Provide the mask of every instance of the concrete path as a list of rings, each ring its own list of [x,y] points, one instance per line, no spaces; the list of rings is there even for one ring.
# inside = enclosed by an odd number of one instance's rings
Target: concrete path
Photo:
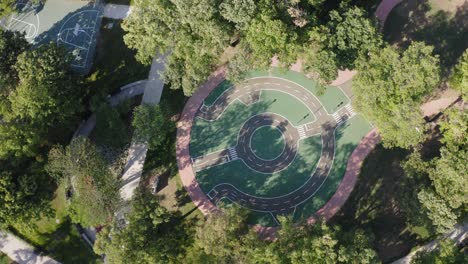
[[[422,251],[429,252],[435,250],[438,246],[439,245],[439,241],[445,239],[449,238],[453,240],[457,244],[461,244],[467,237],[468,239],[468,221],[467,223],[461,224],[457,224],[454,229],[450,232],[437,239],[432,241],[425,245],[411,252],[411,253],[404,257],[392,263],[393,264],[409,264],[411,263],[411,259],[417,254],[415,253],[422,252]]]
[[[103,13],[103,17],[114,19],[124,19],[128,17],[132,11],[131,7],[127,5],[111,4],[107,4],[104,6]]]
[[[121,197],[125,201],[129,201],[133,196],[134,191],[139,185],[142,174],[148,148],[147,144],[132,142],[127,159],[127,160],[122,177],[122,186],[120,190]],[[145,104],[159,104],[164,86],[164,82],[162,78],[161,74],[165,69],[165,55],[154,58],[149,75],[147,82],[146,80],[142,103]]]
[[[375,14],[378,19],[381,23],[383,25],[384,25],[387,18],[390,13],[395,6],[396,6],[403,1],[401,0],[383,0],[379,5],[376,10]]]
[[[61,263],[47,256],[43,256],[37,253],[33,247],[24,241],[10,233],[2,231],[0,231],[0,250],[8,256],[12,260],[19,264],[59,264]]]

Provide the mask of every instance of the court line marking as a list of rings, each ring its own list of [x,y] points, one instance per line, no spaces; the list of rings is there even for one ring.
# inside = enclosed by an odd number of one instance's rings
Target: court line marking
[[[334,128],[333,135],[335,137],[334,144],[334,151],[333,156],[332,163],[328,172],[325,178],[315,192],[314,192],[308,197],[302,201],[294,205],[294,207],[296,207],[304,203],[314,196],[321,188],[325,182],[326,182],[335,162],[336,146],[336,130],[344,124],[346,123],[354,117],[352,117]],[[317,167],[317,165],[315,169],[315,170],[305,183],[298,188],[294,190],[287,194],[279,196],[273,197],[260,197],[253,195],[248,194],[242,191],[230,183],[220,183],[218,184],[214,187],[212,189],[216,188],[218,186],[223,184],[232,186],[236,191],[241,193],[247,196],[268,200],[278,198],[280,198],[295,192],[296,191],[306,184],[306,183],[312,179],[313,173],[314,175]],[[236,203],[243,207],[253,211],[266,213],[275,212],[277,211],[261,210],[259,210],[248,207],[234,201]]]

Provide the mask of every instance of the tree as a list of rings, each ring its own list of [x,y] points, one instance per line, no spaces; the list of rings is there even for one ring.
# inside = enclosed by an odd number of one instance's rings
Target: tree
[[[14,66],[16,64],[18,56],[30,48],[30,44],[25,40],[24,35],[18,32],[7,31],[0,28],[0,96],[2,99],[0,103],[4,103],[3,101],[18,82],[18,74]]]
[[[468,263],[468,257],[464,251],[464,249],[460,250],[457,246],[453,241],[449,239],[441,240],[438,248],[434,250],[429,252],[421,251],[416,254],[412,259],[412,264],[449,264]]]
[[[381,47],[383,42],[380,34],[377,29],[376,23],[367,17],[366,11],[358,7],[349,7],[344,3],[338,10],[333,10],[329,12],[330,20],[326,25],[318,25],[313,27],[308,33],[309,40],[304,46],[303,58],[304,62],[303,72],[311,74],[322,84],[326,84],[336,79],[337,75],[339,69],[354,69],[357,58]]]
[[[206,221],[196,229],[196,238],[195,243],[198,248],[204,251],[205,254],[213,257],[218,262],[236,262],[247,257],[241,253],[244,249],[241,242],[243,236],[244,236],[249,232],[249,228],[246,223],[248,212],[237,206],[226,206],[221,213],[217,213],[210,215]]]
[[[349,69],[353,69],[355,65],[354,63],[361,54],[365,54],[378,48],[382,45],[382,40],[375,22],[366,17],[366,11],[356,6],[352,7],[345,6],[341,6],[341,10],[334,10],[330,11],[330,21],[327,25],[329,32],[327,47],[336,54],[337,62],[340,69],[348,68]]]
[[[60,181],[64,181],[70,185],[73,191],[70,207],[70,216],[73,222],[82,224],[86,226],[96,226],[107,222],[120,202],[119,189],[119,182],[116,175],[112,175],[104,160],[96,148],[88,139],[82,137],[78,137],[73,139],[69,146],[65,148],[59,147],[54,147],[49,154],[49,162],[47,166],[48,172]]]
[[[463,96],[466,96],[466,94],[468,90],[468,48],[463,54],[460,59],[457,65],[455,66],[449,81],[450,85],[455,89],[461,91]]]
[[[355,107],[377,125],[383,140],[384,146],[408,148],[416,145],[424,139],[424,121],[420,112],[419,107],[423,99],[427,95],[438,85],[440,70],[438,57],[432,55],[433,48],[417,42],[412,44],[400,55],[397,50],[388,47],[378,52],[371,52],[368,58],[362,58],[358,64],[358,73],[353,82],[353,88],[355,95]]]
[[[184,1],[180,0],[165,1],[134,0],[134,11],[124,22],[122,26],[127,33],[124,37],[125,42],[129,47],[137,50],[137,59],[144,63],[149,63],[156,54],[170,53],[168,59],[164,76],[166,83],[170,83],[173,89],[183,89],[186,95],[191,95],[198,86],[208,77],[222,52],[227,45],[233,28],[222,17],[217,8],[219,1],[215,0]]]
[[[110,263],[133,263],[136,261],[139,263],[174,263],[178,255],[184,252],[184,246],[190,241],[187,236],[182,225],[177,222],[177,218],[158,203],[154,197],[143,190],[139,189],[131,203],[131,209],[125,216],[126,225],[119,224],[118,219],[114,219],[113,227],[106,227],[103,231],[99,233],[95,244],[94,249],[97,254],[106,254],[106,260]]]
[[[407,211],[412,211],[409,218],[410,222],[416,223],[416,225],[427,226],[428,221],[437,233],[443,233],[451,229],[454,225],[463,215],[466,210],[468,203],[465,198],[468,194],[468,177],[466,173],[468,166],[466,162],[468,155],[467,149],[468,143],[466,136],[468,132],[468,116],[467,111],[454,109],[448,111],[444,119],[440,125],[440,129],[443,134],[441,141],[444,145],[440,148],[440,156],[427,161],[423,161],[419,153],[413,153],[403,166],[408,177],[414,178],[412,186],[414,191],[417,195],[416,203],[410,200],[415,199],[414,195],[407,198],[407,204],[413,204]]]
[[[20,164],[24,167],[14,168],[11,161],[0,161],[2,169],[0,173],[0,227],[4,228],[10,224],[21,222],[28,222],[34,219],[38,219],[43,215],[48,215],[51,211],[49,204],[50,194],[47,185],[51,183],[39,164],[35,163],[30,164],[24,163]]]
[[[9,103],[2,117],[3,124],[0,130],[0,157],[11,154],[19,156],[24,155],[33,157],[38,155],[41,149],[48,147],[66,134],[71,132],[78,118],[77,114],[82,110],[78,81],[69,70],[69,61],[65,50],[54,44],[49,44],[33,50],[28,50],[19,55],[14,67],[19,79],[18,85],[9,93],[8,98]]]
[[[294,46],[297,36],[294,32],[290,32],[285,24],[281,20],[272,18],[262,14],[260,16],[253,20],[248,29],[246,34],[245,39],[252,51],[253,57],[253,61],[255,61],[257,66],[268,67],[271,63],[271,58],[277,54],[279,60],[285,65],[293,63],[297,60],[298,48],[295,44]]]
[[[96,109],[96,126],[95,131],[96,137],[96,141],[106,146],[119,148],[123,146],[129,142],[129,137],[128,130],[117,109],[111,105],[107,103],[103,103]]]
[[[234,23],[238,29],[242,29],[248,26],[249,22],[251,21],[255,14],[257,10],[256,6],[255,1],[251,0],[223,0],[219,7],[220,9],[220,14],[227,20]]]
[[[170,110],[168,105],[164,101],[157,105],[142,104],[135,109],[134,116],[132,123],[135,129],[135,141],[143,143],[147,143],[152,150],[159,147],[165,143],[176,130],[175,123],[170,118]]]
[[[6,17],[13,13],[14,9],[14,5],[16,1],[17,0],[0,0],[0,18]]]

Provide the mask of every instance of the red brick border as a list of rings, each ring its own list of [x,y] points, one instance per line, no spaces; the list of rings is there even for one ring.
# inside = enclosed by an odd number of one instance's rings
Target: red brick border
[[[221,67],[212,74],[207,82],[201,86],[199,88],[188,101],[185,106],[180,119],[177,125],[177,133],[176,150],[177,162],[181,179],[184,186],[195,205],[199,208],[202,213],[206,215],[218,210],[216,206],[212,203],[201,189],[197,181],[196,181],[192,166],[192,162],[189,150],[193,121],[197,112],[204,100],[214,88],[218,86],[225,78],[225,68]]]

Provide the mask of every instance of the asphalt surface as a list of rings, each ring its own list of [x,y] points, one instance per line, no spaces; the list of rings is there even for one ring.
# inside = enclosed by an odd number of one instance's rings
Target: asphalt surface
[[[199,110],[197,117],[212,121],[218,119],[233,100],[238,100],[247,105],[251,105],[259,100],[261,91],[265,89],[284,92],[296,98],[309,108],[316,118],[314,122],[296,127],[291,124],[285,117],[272,113],[263,113],[252,117],[244,123],[239,132],[237,145],[224,150],[212,153],[193,159],[194,168],[197,171],[229,162],[240,158],[250,169],[263,173],[272,173],[280,171],[286,168],[294,161],[297,152],[299,140],[315,135],[320,134],[322,141],[322,152],[315,171],[311,176],[302,186],[290,193],[280,196],[268,198],[255,196],[245,193],[228,183],[223,183],[216,186],[208,193],[209,198],[216,204],[224,197],[254,211],[269,212],[275,215],[292,214],[297,206],[311,198],[327,178],[333,163],[335,148],[335,137],[334,132],[336,127],[354,114],[350,105],[342,105],[336,113],[328,113],[317,98],[305,88],[291,81],[272,77],[262,77],[250,79],[226,91],[210,106],[202,105]],[[264,125],[276,127],[282,132],[286,145],[282,154],[273,160],[262,160],[254,154],[250,145],[250,139],[255,130]]]

